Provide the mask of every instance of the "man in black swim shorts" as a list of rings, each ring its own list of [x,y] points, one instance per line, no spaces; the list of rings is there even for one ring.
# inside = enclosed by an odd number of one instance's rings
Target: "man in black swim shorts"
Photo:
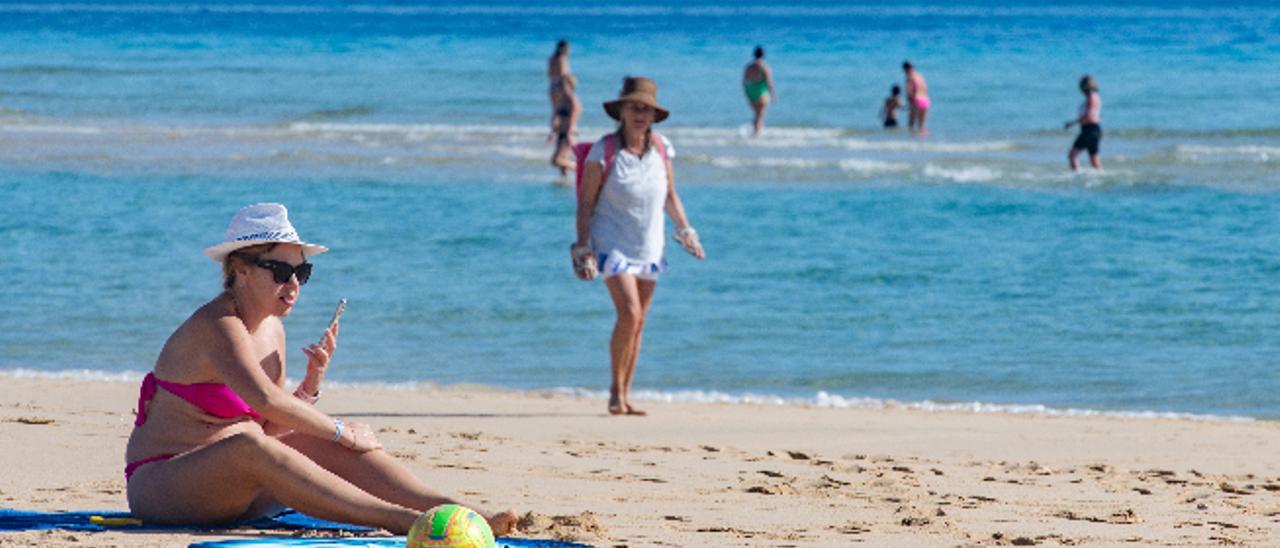
[[[1079,171],[1079,166],[1077,157],[1081,150],[1088,150],[1091,165],[1096,169],[1102,169],[1099,153],[1099,146],[1102,135],[1100,120],[1101,101],[1098,91],[1098,85],[1092,76],[1086,75],[1081,78],[1079,85],[1081,91],[1085,96],[1085,100],[1080,106],[1077,118],[1066,122],[1064,129],[1076,124],[1080,124],[1080,133],[1074,142],[1068,156],[1070,168],[1074,171]]]

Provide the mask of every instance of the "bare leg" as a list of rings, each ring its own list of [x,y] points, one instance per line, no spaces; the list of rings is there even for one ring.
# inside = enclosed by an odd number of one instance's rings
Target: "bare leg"
[[[562,177],[566,177],[570,168],[576,165],[576,159],[573,152],[571,139],[566,138],[558,141],[556,154],[553,160],[553,164],[559,168]]]
[[[628,274],[619,274],[605,279],[605,284],[615,305],[616,319],[610,345],[612,377],[610,391],[609,411],[614,414],[622,414],[627,411],[626,392],[626,382],[629,368],[633,365],[632,359],[638,334],[643,322],[643,312],[636,278]]]
[[[1101,171],[1102,167],[1100,159],[1100,155],[1096,153],[1090,153],[1090,162],[1093,168]]]
[[[909,113],[908,120],[908,129],[914,133],[916,126],[919,115],[919,111],[915,105],[914,100],[909,98],[908,101],[909,105],[908,109]]]
[[[135,516],[149,522],[183,524],[212,524],[229,522],[246,517],[247,512],[262,505],[264,499],[273,498],[299,511],[324,519],[382,528],[397,534],[406,534],[420,512],[375,497],[320,466],[295,449],[259,431],[237,434],[170,460],[148,464],[138,469],[128,483],[128,503]]]
[[[563,145],[557,144],[556,149],[553,153],[550,163],[558,169],[561,177],[565,177],[567,175],[568,165],[565,158],[564,149]]]
[[[925,135],[928,133],[926,127],[926,121],[927,117],[928,109],[918,109],[918,133],[921,135]]]
[[[281,438],[282,442],[300,452],[325,469],[337,475],[368,493],[383,500],[422,512],[441,504],[462,504],[455,500],[433,491],[385,451],[356,452],[317,438],[300,434],[291,434]],[[517,519],[516,513],[508,511],[485,515],[495,535],[504,535],[512,530]],[[476,506],[463,504],[472,508]]]
[[[656,281],[636,279],[641,308],[640,316],[628,365],[625,371],[622,389],[622,399],[625,403],[627,414],[638,415],[646,415],[647,413],[632,406],[629,399],[632,382],[635,373],[642,342],[644,327],[656,287]]]
[[[1073,171],[1079,171],[1079,163],[1077,157],[1082,149],[1072,148],[1068,155],[1070,169]]]
[[[768,101],[763,99],[760,100],[751,104],[754,114],[753,129],[754,127],[753,137],[759,137],[762,132],[764,124],[765,112],[768,106]]]

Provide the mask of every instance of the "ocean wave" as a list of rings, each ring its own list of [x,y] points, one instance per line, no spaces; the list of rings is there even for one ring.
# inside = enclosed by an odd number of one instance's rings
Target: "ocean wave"
[[[1037,141],[979,139],[950,141],[867,137],[857,131],[832,128],[780,128],[771,138],[737,140],[735,128],[676,127],[662,129],[676,145],[678,162],[687,167],[685,181],[792,183],[842,183],[871,180],[886,183],[969,184],[1048,189],[1135,187],[1184,185],[1270,192],[1280,188],[1274,167],[1280,160],[1280,147],[1271,142],[1187,143],[1150,146],[1107,156],[1107,171],[1071,174],[1055,151],[1050,161]],[[294,167],[307,164],[352,172],[367,168],[371,176],[406,175],[418,167],[452,165],[462,170],[481,168],[483,180],[545,180],[551,148],[542,125],[402,123],[373,121],[303,120],[254,125],[124,124],[107,121],[50,119],[22,113],[0,113],[0,160],[25,165],[67,163],[109,169],[132,169],[144,164],[148,170]],[[308,114],[317,118],[364,117],[364,106],[355,105]],[[604,134],[606,128],[584,128],[582,135]]]
[[[865,150],[907,152],[977,153],[984,152],[1012,152],[1018,150],[1019,146],[1016,142],[1007,140],[987,141],[957,142],[914,140],[845,140],[838,144],[844,148],[852,150]]]
[[[1275,138],[1280,137],[1280,127],[1262,127],[1254,128],[1212,129],[1201,130],[1157,128],[1108,128],[1104,130],[1107,136],[1136,140],[1145,139],[1161,140],[1190,138],[1197,139],[1244,138]],[[1060,132],[1053,132],[1052,135],[1060,135]]]
[[[138,371],[126,371],[114,372],[98,370],[80,369],[73,369],[53,371],[43,371],[25,368],[0,370],[0,375],[19,379],[28,378],[58,380],[72,380],[118,382],[139,382],[147,373]]]
[[[12,133],[66,134],[71,135],[99,135],[109,132],[108,128],[91,125],[77,125],[42,123],[30,123],[18,121],[16,122],[0,124],[0,131]]]
[[[809,397],[790,397],[746,392],[738,394],[716,391],[692,390],[666,391],[641,390],[633,393],[631,397],[636,400],[675,403],[705,403],[773,406],[790,406],[850,409],[908,409],[928,412],[992,414],[1026,414],[1052,416],[1139,418],[1144,419],[1175,419],[1242,422],[1255,421],[1254,417],[1155,411],[1122,411],[1075,408],[1061,408],[1035,404],[999,404],[979,402],[937,402],[928,400],[911,402],[865,397],[847,397],[820,391]],[[574,397],[608,400],[608,391],[561,387],[544,392]]]
[[[662,133],[671,137],[683,146],[746,147],[754,149],[804,149],[823,148],[852,151],[885,152],[964,153],[1013,152],[1022,149],[1017,142],[1009,140],[948,141],[944,140],[876,138],[871,136],[884,135],[878,131],[865,131],[836,128],[771,127],[765,134],[756,139],[740,128],[674,127],[662,129]]]
[[[1235,161],[1242,160],[1250,160],[1262,163],[1280,162],[1280,146],[1250,145],[1222,146],[1194,145],[1178,145],[1174,147],[1175,155],[1196,160],[1211,159]]]
[[[830,160],[796,157],[787,157],[753,156],[749,157],[699,154],[687,154],[682,156],[683,160],[696,164],[705,164],[728,170],[752,170],[760,168],[767,168],[777,170],[818,170],[827,169],[866,175],[909,171],[912,167],[906,163],[857,158],[849,158]]]
[[[457,125],[424,123],[420,124],[371,123],[348,123],[296,122],[284,125],[282,129],[287,131],[305,134],[314,133],[367,133],[448,135],[461,136],[470,135],[487,136],[498,135],[502,136],[517,135],[545,135],[547,131],[546,127],[535,126],[461,124]]]
[[[688,403],[810,407],[845,409],[903,409],[942,413],[1004,414],[1079,417],[1102,417],[1244,422],[1257,421],[1253,417],[1234,415],[1218,415],[1160,411],[1126,411],[1047,406],[1038,404],[1000,404],[972,401],[968,402],[904,401],[877,398],[845,396],[819,391],[810,397],[791,397],[762,393],[744,392],[736,394],[711,390],[641,390],[633,393],[632,398],[637,400],[670,403]],[[596,400],[608,400],[608,391],[573,387],[561,387],[545,389],[513,389],[473,383],[445,384],[418,381],[398,382],[369,381],[363,382],[350,382],[326,380],[326,389],[369,389],[403,391],[434,390],[509,392],[519,394],[546,394]],[[116,372],[82,369],[47,371],[20,368],[0,371],[2,377],[133,383],[139,382],[147,373],[140,371],[124,371]],[[301,379],[286,379],[286,386],[296,385]]]
[[[1000,169],[984,166],[943,167],[932,164],[926,164],[923,173],[925,177],[960,183],[977,183],[994,182],[1002,177],[1003,173]]]
[[[1122,139],[1136,142],[1157,141],[1245,139],[1273,139],[1280,138],[1280,127],[1197,129],[1159,128],[1137,128],[1111,127],[1104,124],[1104,134],[1107,139]],[[1054,139],[1075,138],[1076,132],[1059,129],[1044,129],[1019,132],[1014,135],[1032,139]]]
[[[896,172],[903,172],[911,169],[911,165],[904,162],[892,162],[869,159],[853,158],[846,158],[838,161],[837,164],[842,171],[863,174],[885,173]]]
[[[296,120],[270,125],[218,126],[129,125],[81,124],[53,121],[42,124],[33,123],[0,125],[0,131],[54,133],[108,132],[142,134],[243,136],[258,139],[271,136],[323,136],[336,137],[375,134],[397,136],[407,141],[450,139],[459,142],[501,142],[521,141],[541,143],[549,132],[544,126],[534,125],[342,122],[335,119],[365,116],[372,111],[371,107],[359,105],[332,109],[323,109],[303,114]],[[746,147],[752,150],[769,149],[830,149],[841,151],[951,153],[1012,152],[1021,149],[1017,142],[1005,140],[946,141],[878,139],[853,138],[849,130],[818,128],[780,128],[760,139],[741,139],[733,128],[688,127],[663,128],[662,133],[672,138],[678,149],[685,147]],[[607,134],[612,129],[587,127],[579,130],[580,136],[595,136]]]

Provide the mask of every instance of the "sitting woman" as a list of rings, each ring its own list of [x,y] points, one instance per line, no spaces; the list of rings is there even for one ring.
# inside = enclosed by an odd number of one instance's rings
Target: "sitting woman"
[[[305,377],[292,395],[284,389],[286,344],[281,317],[289,315],[313,269],[307,258],[328,249],[301,241],[289,221],[285,207],[278,204],[258,204],[241,209],[231,221],[224,242],[204,250],[224,271],[224,291],[194,312],[167,340],[152,371],[143,381],[134,428],[126,449],[127,498],[134,516],[149,522],[176,524],[220,524],[272,515],[287,506],[322,519],[382,528],[397,534],[406,534],[422,511],[453,500],[434,492],[383,450],[369,425],[332,418],[314,407],[325,371],[336,346],[338,323],[329,326],[319,343],[303,348],[308,360]],[[486,515],[495,535],[511,532],[517,518],[511,511]]]

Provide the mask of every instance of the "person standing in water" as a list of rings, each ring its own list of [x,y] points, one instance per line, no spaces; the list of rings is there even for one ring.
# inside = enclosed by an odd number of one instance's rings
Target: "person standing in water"
[[[1080,124],[1080,132],[1073,144],[1068,156],[1070,168],[1074,171],[1079,171],[1078,156],[1082,149],[1088,151],[1092,167],[1098,170],[1102,169],[1099,152],[1099,145],[1102,138],[1102,131],[1100,123],[1101,100],[1098,91],[1098,86],[1092,75],[1084,75],[1079,82],[1080,91],[1085,95],[1085,99],[1080,106],[1077,118],[1064,123],[1064,129],[1068,129],[1073,125]]]
[[[777,101],[776,88],[773,83],[771,70],[768,64],[763,59],[765,54],[762,46],[757,46],[754,51],[754,59],[744,68],[743,83],[744,92],[749,103],[754,112],[753,136],[758,137],[763,129],[765,113],[771,101]]]
[[[565,76],[571,74],[569,59],[570,46],[566,39],[560,39],[557,43],[553,53],[548,60],[547,73],[549,84],[548,90],[551,107],[553,111],[558,107],[562,100],[560,94],[562,81]]]
[[[575,165],[576,159],[572,150],[577,130],[577,125],[581,112],[581,104],[576,94],[577,79],[571,74],[566,74],[561,80],[559,92],[560,102],[556,105],[550,122],[551,132],[548,138],[549,143],[554,138],[555,147],[550,163],[558,168],[562,177],[566,176],[570,167]]]
[[[902,108],[901,93],[901,88],[897,85],[893,85],[891,89],[891,95],[885,99],[880,112],[880,118],[883,123],[883,127],[887,129],[898,127],[897,115],[897,111]]]
[[[906,83],[909,114],[908,128],[921,135],[927,134],[926,123],[927,114],[931,104],[925,79],[914,67],[909,61],[905,61],[902,66],[906,77]]]

